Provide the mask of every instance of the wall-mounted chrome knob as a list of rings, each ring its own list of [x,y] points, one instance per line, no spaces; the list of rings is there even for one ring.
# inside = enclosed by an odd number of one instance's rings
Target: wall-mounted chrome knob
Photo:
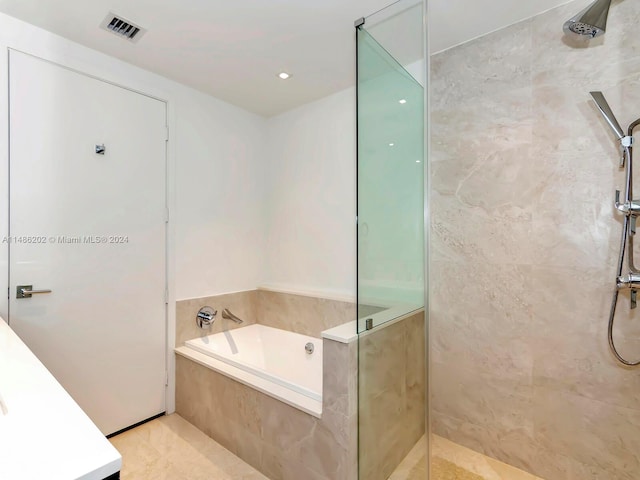
[[[217,311],[212,308],[208,306],[203,306],[198,312],[196,316],[196,323],[199,328],[206,328],[210,326],[214,323],[216,315],[217,315]]]

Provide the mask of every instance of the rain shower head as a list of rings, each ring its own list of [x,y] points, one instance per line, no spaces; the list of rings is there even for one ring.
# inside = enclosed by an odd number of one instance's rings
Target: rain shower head
[[[597,0],[565,23],[563,28],[566,34],[571,33],[582,36],[594,38],[605,33],[609,9],[611,4],[611,0]]]
[[[595,92],[589,92],[601,113],[618,138],[620,140],[625,137],[624,131],[623,130],[612,111],[602,92],[597,91]]]

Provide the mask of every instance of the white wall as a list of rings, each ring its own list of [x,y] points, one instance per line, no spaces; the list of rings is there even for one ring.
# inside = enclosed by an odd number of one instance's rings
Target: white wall
[[[267,200],[265,212],[267,220],[266,264],[264,283],[270,286],[297,291],[311,291],[328,295],[353,297],[355,291],[355,91],[351,88],[267,120],[267,148],[269,167],[267,175]]]
[[[351,298],[355,296],[356,280],[355,266],[356,258],[355,218],[356,214],[356,173],[355,88],[350,88],[267,120],[267,134],[268,172],[266,178],[267,202],[265,208],[267,240],[263,285],[275,288],[330,296]],[[426,72],[424,60],[408,64],[405,68],[423,85]]]
[[[0,35],[2,92],[7,90],[6,47],[23,51],[134,89],[168,100],[171,132],[170,153],[173,158],[172,173],[174,181],[170,187],[173,203],[172,216],[174,233],[175,273],[174,284],[176,298],[194,297],[255,287],[261,270],[260,253],[263,244],[260,212],[253,207],[262,202],[261,174],[258,170],[263,163],[260,159],[263,145],[264,119],[172,81],[74,43],[11,17],[0,14]],[[6,102],[0,104],[0,124],[2,144],[6,146]],[[2,195],[0,233],[6,229],[6,195]],[[1,270],[6,272],[6,249],[2,249]],[[0,170],[2,185],[7,185],[6,167]],[[6,166],[6,149],[2,148],[1,158]],[[1,282],[6,282],[6,275],[0,273]],[[233,274],[228,274],[230,265],[234,265]],[[0,308],[0,314],[6,314],[6,308]],[[226,275],[219,274],[223,268]],[[214,241],[216,248],[210,248]]]
[[[175,300],[249,289],[265,284],[295,291],[312,291],[328,296],[355,296],[355,92],[351,88],[267,120],[167,79],[87,48],[0,13],[0,93],[7,90],[7,48],[14,48],[121,85],[167,100],[170,130],[169,155],[169,201],[171,212],[169,239],[170,300],[169,311],[169,345],[173,344]],[[0,195],[0,237],[6,236],[8,204],[7,185],[7,148],[0,148],[0,184],[5,192]],[[7,288],[7,248],[0,244],[0,292]],[[0,145],[7,145],[7,102],[0,102]],[[7,298],[0,298],[0,315],[7,315]]]
[[[168,310],[168,344],[173,345],[175,326],[175,299],[204,296],[229,291],[255,288],[261,275],[264,238],[261,212],[254,207],[263,203],[262,172],[265,123],[264,119],[172,81],[82,46],[0,13],[0,93],[5,99],[8,86],[8,48],[13,48],[168,101],[170,136],[168,152],[169,203],[171,212],[169,228],[169,276],[170,302]],[[0,238],[7,236],[8,192],[7,103],[0,100]],[[8,261],[6,244],[0,244],[0,291],[7,291]],[[0,316],[7,316],[7,299],[0,295]],[[169,369],[170,383],[172,388],[173,366],[170,361]],[[173,409],[173,397],[169,395],[168,410]],[[33,132],[35,142],[40,132]]]
[[[255,288],[260,281],[264,267],[265,220],[261,210],[264,200],[264,172],[267,160],[264,150],[265,120],[202,94],[181,95],[176,106],[176,247],[176,294],[178,299],[200,297]]]

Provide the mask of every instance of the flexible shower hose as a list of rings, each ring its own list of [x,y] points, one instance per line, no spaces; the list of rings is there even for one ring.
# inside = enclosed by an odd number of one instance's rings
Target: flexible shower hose
[[[635,362],[631,362],[625,359],[618,351],[615,345],[613,334],[615,315],[619,291],[617,285],[613,295],[610,311],[608,326],[608,340],[611,351],[618,361],[624,365],[631,367],[640,366],[640,360]],[[617,277],[621,276],[624,264],[625,251],[628,237],[630,219],[628,215],[624,219],[618,263]],[[627,192],[630,192],[631,184],[631,153],[629,149],[625,148],[624,153],[626,157],[627,165]],[[631,264],[629,268],[633,268]]]
[[[623,364],[630,367],[640,366],[640,360],[635,362],[631,362],[622,357],[617,350],[613,337],[613,333],[614,321],[616,305],[618,297],[618,293],[617,288],[614,293],[610,313],[608,327],[608,340],[610,348],[612,352],[618,361]]]

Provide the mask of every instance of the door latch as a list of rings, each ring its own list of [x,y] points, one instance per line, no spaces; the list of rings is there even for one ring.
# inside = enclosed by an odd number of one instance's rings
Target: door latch
[[[47,294],[53,291],[49,289],[37,290],[33,290],[33,285],[18,285],[16,288],[16,299],[31,298],[35,294]]]

